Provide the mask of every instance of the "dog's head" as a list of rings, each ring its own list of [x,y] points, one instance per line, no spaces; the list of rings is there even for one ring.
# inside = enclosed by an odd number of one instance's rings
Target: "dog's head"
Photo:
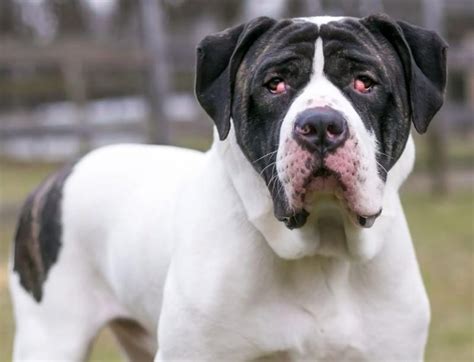
[[[248,161],[263,178],[272,197],[275,217],[291,229],[303,226],[321,194],[334,195],[358,226],[370,227],[381,211],[387,174],[400,158],[408,139],[412,122],[419,133],[425,132],[431,120],[442,104],[446,78],[446,43],[433,32],[402,22],[395,22],[383,14],[360,19],[319,17],[279,20],[263,17],[205,38],[198,46],[196,92],[199,102],[215,123],[220,140],[226,139],[232,124],[237,142]]]

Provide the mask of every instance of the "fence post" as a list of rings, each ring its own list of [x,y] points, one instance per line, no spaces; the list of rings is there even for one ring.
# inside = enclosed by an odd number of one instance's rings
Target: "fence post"
[[[170,87],[170,71],[167,60],[166,35],[162,5],[156,0],[140,0],[141,16],[144,46],[149,58],[148,68],[149,78],[149,103],[151,114],[148,122],[149,142],[156,144],[170,144],[170,131],[168,122],[164,109],[164,104],[167,98]]]
[[[432,183],[431,188],[432,193],[437,194],[446,194],[448,191],[448,182],[447,175],[448,171],[447,158],[447,150],[446,133],[444,129],[444,119],[438,115],[432,123],[427,135],[428,155],[428,165],[431,176]],[[427,28],[436,31],[441,35],[444,33],[443,14],[444,0],[422,0],[422,7],[423,25]]]
[[[62,71],[65,84],[65,88],[68,99],[73,102],[75,109],[75,115],[76,117],[75,122],[78,124],[81,131],[78,136],[80,144],[80,155],[84,154],[90,150],[91,146],[90,132],[86,131],[88,130],[87,124],[88,122],[85,110],[86,98],[86,83],[84,71],[84,64],[79,60],[68,57],[61,63],[61,71]]]
[[[323,15],[323,6],[321,0],[304,0],[304,4],[306,12],[307,12],[308,16],[316,16]]]

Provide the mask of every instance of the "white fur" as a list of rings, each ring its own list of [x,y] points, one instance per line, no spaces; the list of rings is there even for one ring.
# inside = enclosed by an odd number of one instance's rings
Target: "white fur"
[[[341,256],[324,256],[326,248],[331,252],[331,233],[320,232],[315,225],[291,232],[274,219],[270,195],[262,180],[242,154],[232,129],[226,141],[220,142],[217,137],[210,151],[204,154],[171,147],[126,145],[107,147],[91,153],[77,164],[65,186],[63,204],[63,246],[44,286],[44,300],[38,304],[19,285],[16,273],[11,273],[10,281],[16,316],[15,360],[80,360],[85,356],[90,342],[101,327],[114,318],[130,318],[140,323],[149,334],[144,344],[154,351],[159,347],[156,361],[185,360],[208,361],[254,360],[265,357],[269,360],[422,360],[429,318],[429,306],[418,268],[410,236],[398,195],[398,188],[413,166],[414,150],[411,138],[401,158],[389,174],[383,200],[384,212],[372,230],[348,230],[347,241],[338,247],[362,258],[357,262]],[[340,104],[343,111],[352,112],[327,81],[321,77],[313,81],[328,87],[324,90]],[[361,140],[371,152],[375,151],[372,136],[359,130]],[[358,129],[360,120],[352,116],[353,128]],[[306,89],[317,95],[318,90],[313,84]]]
[[[300,231],[289,231],[275,220],[258,176],[236,146],[232,135],[227,141],[215,143],[206,155],[177,149],[154,146],[115,146],[96,151],[79,163],[66,185],[64,204],[64,243],[58,263],[53,267],[45,284],[45,298],[39,305],[19,286],[16,274],[12,274],[11,283],[17,321],[15,359],[58,358],[73,360],[82,358],[91,339],[102,325],[117,317],[132,318],[143,325],[151,338],[158,338],[161,360],[187,359],[200,360],[248,360],[266,356],[275,358],[333,360],[351,359],[388,360],[421,360],[426,339],[429,308],[395,185],[386,192],[385,209],[390,210],[374,228],[363,232],[362,238],[376,238],[381,247],[371,261],[355,263],[338,259],[317,256],[290,261],[279,258],[273,251],[275,242],[281,246],[306,243]],[[401,181],[412,166],[413,148],[409,145],[390,178]]]
[[[328,22],[339,21],[345,19],[346,17],[325,16],[324,16],[317,16],[313,17],[305,17],[297,18],[297,20],[299,20],[311,22],[319,26],[325,24],[330,23]]]

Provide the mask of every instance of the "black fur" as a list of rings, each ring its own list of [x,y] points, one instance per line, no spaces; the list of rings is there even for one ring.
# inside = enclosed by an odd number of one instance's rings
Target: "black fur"
[[[63,185],[72,170],[72,166],[67,166],[44,181],[27,199],[21,211],[14,241],[14,269],[19,275],[21,284],[34,298],[38,302],[42,301],[44,283],[51,267],[57,260],[61,246],[62,225],[61,220],[61,208]]]
[[[266,17],[259,17],[246,24],[242,24],[213,35],[209,35],[200,42],[197,49],[196,96],[201,105],[215,123],[221,140],[226,138],[230,128],[230,121],[233,96],[233,87],[235,80],[235,76],[241,61],[248,49],[256,39],[277,21]]]
[[[324,44],[325,66],[324,70],[327,76],[348,98],[363,120],[367,128],[375,133],[381,149],[377,157],[381,177],[385,179],[386,173],[395,163],[403,152],[410,130],[411,121],[419,133],[425,132],[431,119],[441,106],[443,101],[443,94],[446,82],[446,45],[435,33],[400,22],[398,23],[383,15],[376,15],[359,20],[349,19],[322,25],[320,31]],[[360,94],[352,88],[352,80],[359,75],[369,75],[377,81],[370,94]]]
[[[290,228],[299,227],[306,221],[307,215],[295,215],[288,206],[279,179],[276,175],[276,153],[271,153],[277,150],[279,142],[281,125],[286,114],[295,97],[302,91],[310,79],[314,52],[314,45],[319,32],[315,24],[284,20],[277,23],[256,41],[249,50],[248,54],[243,60],[238,70],[232,115],[237,141],[241,149],[258,173],[262,175],[269,189],[273,199],[275,216]],[[265,85],[273,76],[279,76],[286,80],[287,90],[284,94],[278,95],[271,94]]]
[[[396,50],[403,64],[404,73],[408,88],[410,103],[410,115],[416,129],[420,133],[425,133],[430,122],[443,104],[447,73],[446,66],[448,44],[434,32],[401,21],[395,22],[385,15],[375,15],[362,20],[369,26],[376,27],[390,42]]]
[[[280,126],[292,101],[304,87],[310,79],[314,46],[318,33],[317,26],[307,22],[284,20],[278,21],[267,18],[257,18],[245,26],[240,26],[205,38],[198,48],[198,57],[196,93],[201,104],[215,122],[221,139],[226,137],[230,128],[230,117],[232,117],[238,144],[253,167],[262,175],[270,190],[274,203],[274,211],[277,218],[292,228],[304,224],[307,215],[293,215],[289,209],[279,180],[276,176],[276,152],[279,142]],[[272,76],[284,76],[286,83],[290,86],[286,93],[279,96],[271,94],[265,85]],[[228,67],[219,73],[227,61]],[[233,53],[228,47],[236,47]],[[233,99],[226,99],[229,94]]]

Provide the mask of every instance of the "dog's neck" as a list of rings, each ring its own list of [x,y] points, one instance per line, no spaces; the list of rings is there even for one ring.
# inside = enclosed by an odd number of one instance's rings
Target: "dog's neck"
[[[370,260],[379,252],[383,245],[383,240],[376,239],[376,235],[385,235],[385,228],[390,224],[399,204],[398,195],[398,189],[411,171],[414,161],[414,147],[411,136],[401,157],[389,173],[385,190],[384,207],[382,214],[371,229],[362,229],[353,225],[346,215],[330,205],[320,203],[319,210],[315,209],[306,226],[291,231],[274,217],[272,199],[265,183],[248,161],[237,143],[235,133],[232,127],[226,140],[221,142],[215,133],[211,152],[216,153],[224,171],[241,201],[248,220],[260,232],[277,255],[286,259],[297,259],[308,256],[319,255],[331,257],[339,257],[360,260]]]
[[[271,197],[263,179],[258,174],[248,161],[238,145],[233,127],[232,127],[226,140],[220,141],[215,131],[213,148],[217,151],[219,157],[223,162],[223,166],[235,189],[241,199],[249,220],[252,222],[269,216],[273,216],[273,206]]]

